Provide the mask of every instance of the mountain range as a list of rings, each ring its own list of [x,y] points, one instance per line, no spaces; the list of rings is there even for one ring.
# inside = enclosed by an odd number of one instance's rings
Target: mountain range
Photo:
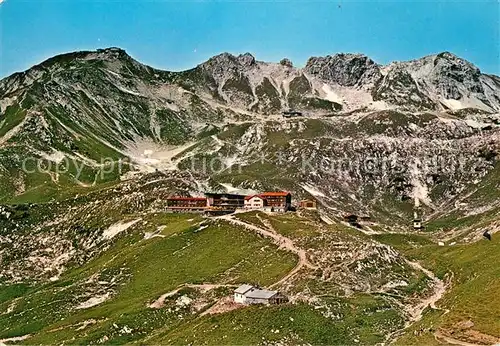
[[[4,188],[0,192],[4,200],[35,191],[42,177],[24,172],[35,163],[22,161],[26,154],[51,162],[51,168],[63,165],[62,172],[44,172],[45,188],[55,192],[43,194],[49,199],[58,194],[59,185],[90,186],[147,172],[185,172],[197,165],[192,158],[216,159],[220,162],[217,174],[224,176],[224,171],[245,169],[247,177],[226,174],[228,181],[218,181],[214,175],[191,170],[191,191],[199,193],[217,187],[218,183],[234,183],[243,187],[262,187],[263,179],[255,175],[263,160],[272,164],[270,170],[289,170],[291,180],[268,188],[287,188],[300,194],[301,186],[321,186],[331,195],[365,209],[368,200],[381,200],[380,193],[389,191],[400,198],[414,198],[417,192],[427,205],[443,203],[456,196],[473,181],[491,171],[498,144],[499,77],[481,73],[474,65],[448,52],[406,62],[397,62],[383,66],[360,54],[342,54],[310,58],[304,68],[295,68],[288,59],[275,63],[259,62],[249,53],[236,56],[224,52],[190,70],[179,72],[160,71],[137,62],[118,47],[56,56],[24,72],[15,74],[0,81],[1,109],[0,136]],[[379,172],[386,163],[378,160],[377,172],[362,175],[367,158],[392,158],[406,160],[410,158],[426,163],[426,172],[408,166],[401,174]],[[360,167],[340,171],[336,169],[313,174],[325,157],[332,168],[348,159]],[[428,167],[428,158],[444,160],[448,167]],[[284,111],[298,112],[302,116],[289,120],[283,118]],[[124,158],[126,163],[108,171],[104,167]],[[312,162],[300,158],[305,152]]]
[[[276,63],[258,61],[250,54],[220,54],[189,70],[177,72],[159,70],[136,61],[121,48],[112,48],[62,54],[0,80],[0,283],[6,293],[0,293],[0,338],[35,343],[113,343],[130,342],[199,343],[203,334],[213,343],[318,344],[386,343],[397,339],[403,344],[440,341],[483,343],[495,342],[500,327],[493,317],[499,311],[481,306],[481,297],[498,289],[495,233],[500,229],[500,166],[497,161],[500,148],[500,77],[483,73],[471,63],[448,52],[384,66],[361,54],[339,54],[311,58],[299,69],[287,57]],[[318,211],[281,215],[253,213],[213,219],[190,215],[165,215],[165,200],[169,195],[196,196],[215,191],[254,193],[279,190],[291,191],[295,205],[301,198],[316,199]],[[237,310],[212,316],[204,311],[228,298],[228,287],[249,281],[279,286],[295,303],[283,308]],[[249,234],[243,229],[286,237],[283,244]],[[414,210],[423,216],[424,230],[413,230]],[[363,216],[359,229],[344,221],[348,214]],[[487,229],[495,240],[486,244],[482,235]],[[200,335],[188,332],[201,327]],[[317,325],[330,332],[318,333]],[[441,309],[435,305],[444,296]],[[266,321],[255,317],[266,313]],[[149,306],[169,306],[158,310]]]

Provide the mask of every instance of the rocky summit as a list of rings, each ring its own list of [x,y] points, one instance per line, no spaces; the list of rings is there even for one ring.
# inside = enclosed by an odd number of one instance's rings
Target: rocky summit
[[[310,58],[302,68],[285,57],[277,63],[258,61],[252,54],[220,54],[187,71],[161,71],[138,62],[118,47],[59,55],[0,81],[0,343],[67,344],[143,343],[158,344],[330,344],[421,343],[493,344],[499,342],[498,263],[500,216],[500,77],[483,73],[471,63],[446,51],[414,60],[382,65],[362,54],[339,54]],[[166,213],[168,196],[197,197],[209,192],[255,195],[265,191],[290,191],[294,211],[283,213],[256,211],[209,217],[200,214]],[[288,301],[283,305],[242,307],[232,301],[233,290],[243,284],[279,291]],[[301,200],[315,201],[316,208],[302,208]]]

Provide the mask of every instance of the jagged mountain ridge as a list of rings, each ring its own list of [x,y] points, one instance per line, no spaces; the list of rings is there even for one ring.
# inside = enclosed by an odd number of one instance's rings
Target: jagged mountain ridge
[[[311,58],[303,69],[296,68],[286,59],[279,63],[259,62],[249,53],[237,56],[225,53],[212,58],[193,69],[181,72],[165,72],[140,64],[118,47],[90,52],[77,52],[56,56],[24,72],[15,74],[0,81],[0,111],[7,119],[8,113],[27,112],[23,117],[23,125],[42,132],[37,139],[47,142],[50,136],[47,132],[49,127],[56,127],[58,144],[51,147],[67,148],[81,132],[92,133],[92,140],[111,149],[121,155],[125,155],[122,149],[134,141],[135,137],[148,138],[169,144],[180,144],[190,134],[202,131],[207,123],[217,124],[258,118],[275,119],[284,110],[291,109],[303,111],[306,116],[338,115],[377,110],[430,111],[439,109],[471,107],[491,112],[499,109],[498,102],[500,95],[498,77],[483,75],[471,64],[448,53],[382,67],[363,55],[339,54],[322,58]],[[18,130],[14,125],[5,127],[1,143],[7,142]],[[50,124],[46,118],[56,118],[57,124]],[[23,143],[32,140],[32,136],[25,136]],[[9,124],[4,118],[2,125]]]
[[[229,103],[233,102],[254,111],[268,113],[278,110],[278,105],[309,111],[324,107],[323,111],[349,111],[365,107],[376,109],[396,108],[415,111],[475,108],[496,112],[500,107],[499,89],[500,81],[497,76],[481,74],[480,70],[472,64],[448,52],[444,52],[408,62],[395,62],[383,67],[362,54],[338,54],[331,56],[310,58],[304,68],[294,68],[288,60],[277,63],[269,63],[258,61],[248,53],[236,56],[226,53],[213,57],[193,70],[210,82],[208,89],[219,97]],[[300,86],[301,93],[310,99],[297,103],[290,100],[293,96],[293,84],[290,91],[291,83]],[[322,104],[323,107],[309,107],[320,103],[317,99],[334,104]],[[261,102],[279,96],[279,102]]]
[[[339,54],[322,58],[310,58],[305,68],[308,73],[317,76],[326,81],[330,81],[341,85],[365,89],[370,91],[374,101],[380,100],[411,110],[432,110],[457,109],[471,107],[493,111],[498,109],[499,103],[499,80],[497,76],[481,74],[480,70],[472,64],[448,52],[444,52],[434,55],[430,55],[420,59],[404,62],[394,62],[386,66],[379,65],[364,55],[354,54]]]
[[[390,198],[409,199],[421,188],[434,204],[447,202],[493,168],[498,145],[498,118],[481,109],[465,109],[438,113],[438,95],[458,97],[466,90],[483,91],[472,83],[498,78],[484,75],[470,64],[448,53],[382,67],[363,55],[346,54],[310,59],[304,68],[295,68],[286,58],[279,63],[259,62],[250,53],[237,56],[226,53],[214,57],[190,70],[179,72],[162,71],[140,64],[117,47],[91,52],[79,52],[56,56],[22,73],[15,74],[0,82],[2,117],[0,121],[0,147],[3,195],[18,196],[37,188],[42,177],[34,179],[22,171],[22,158],[30,154],[60,165],[65,157],[84,165],[84,176],[76,177],[78,167],[68,167],[68,173],[59,175],[51,171],[49,183],[62,187],[66,181],[89,185],[123,177],[123,172],[114,172],[105,178],[97,173],[103,167],[102,158],[131,158],[132,169],[149,172],[159,169],[169,171],[180,169],[192,171],[192,191],[203,191],[217,186],[217,180],[258,188],[286,188],[300,193],[305,185],[320,186],[337,210],[359,210],[375,205],[374,198],[386,208],[383,193],[390,191]],[[360,162],[370,157],[389,157],[398,153],[402,158],[422,159],[431,154],[453,160],[462,155],[467,172],[415,172],[410,170],[402,174],[366,174],[360,169],[330,174],[300,173],[299,155],[308,152],[318,165],[324,158],[337,163],[350,155]],[[243,177],[236,174],[209,175],[195,172],[189,159],[218,158],[225,168],[238,167],[250,172]],[[275,171],[277,179],[268,180],[253,173],[262,171],[262,154]],[[304,118],[285,121],[279,112],[290,108],[304,111]],[[483,99],[490,100],[499,95],[497,91],[491,95],[484,93]],[[444,70],[451,70],[446,80],[438,78]],[[282,160],[288,163],[288,172],[281,172]],[[286,183],[278,177],[288,177]]]
[[[29,85],[36,82],[44,71],[65,60],[102,61],[111,66],[117,61],[127,62],[137,72],[149,75],[152,80],[161,76],[160,80],[168,80],[188,89],[194,88],[219,102],[262,114],[272,114],[288,108],[294,108],[316,112],[350,111],[364,107],[375,109],[396,108],[413,111],[476,108],[494,112],[500,110],[500,80],[498,76],[484,74],[473,64],[450,53],[445,52],[406,62],[394,62],[385,66],[378,64],[365,55],[341,53],[324,57],[311,57],[304,68],[295,68],[287,58],[277,64],[259,61],[249,53],[235,56],[226,52],[216,56],[190,70],[179,72],[165,72],[140,64],[117,47],[91,52],[77,52],[57,56],[23,73],[17,73],[0,81],[0,91],[7,96],[18,86]],[[301,93],[301,100],[292,100],[295,88]]]

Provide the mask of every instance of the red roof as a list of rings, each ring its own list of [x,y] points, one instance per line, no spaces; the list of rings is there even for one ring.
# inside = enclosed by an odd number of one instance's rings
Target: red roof
[[[266,192],[259,194],[246,196],[245,199],[245,200],[249,200],[255,197],[259,197],[261,199],[265,199],[269,197],[285,197],[289,195],[290,194],[289,192],[279,191],[277,192]]]
[[[265,192],[259,195],[265,198],[266,197],[284,197],[289,195],[290,194],[289,192],[280,191],[276,192]]]
[[[245,196],[244,200],[245,198],[245,200],[249,200],[255,197],[258,197],[262,199],[262,195],[260,195],[256,194],[258,195],[253,195]]]
[[[171,196],[173,197],[168,197],[167,200],[182,200],[199,201],[206,201],[206,198],[202,197],[189,197],[175,196]]]

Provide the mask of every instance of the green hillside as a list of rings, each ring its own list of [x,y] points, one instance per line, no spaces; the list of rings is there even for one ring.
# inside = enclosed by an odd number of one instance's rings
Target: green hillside
[[[147,306],[161,295],[185,284],[211,283],[216,284],[237,284],[245,282],[253,282],[265,285],[277,280],[293,267],[296,261],[293,255],[274,249],[270,243],[251,234],[223,223],[210,223],[207,229],[200,225],[201,218],[186,215],[159,215],[135,226],[113,244],[106,252],[80,267],[65,272],[56,283],[34,284],[24,288],[20,295],[16,286],[4,286],[2,291],[12,293],[2,296],[1,311],[9,311],[0,316],[0,339],[29,334],[33,335],[26,342],[30,344],[77,343],[94,343],[106,334],[109,343],[132,341],[140,339],[156,328],[175,327],[184,320],[194,317],[189,308],[173,312],[168,309],[152,309]],[[89,299],[109,294],[109,300],[95,307],[87,309],[74,308]],[[155,226],[166,226],[153,238],[144,240],[144,231]],[[204,309],[214,303],[195,290],[186,293],[194,299],[205,299]],[[126,326],[134,332],[129,335],[119,335],[119,329]],[[96,321],[83,330],[79,329],[86,321]],[[268,251],[258,251],[263,247],[270,247]],[[214,299],[220,293],[214,292]]]
[[[429,310],[422,320],[411,327],[405,335],[398,340],[398,344],[405,345],[409,344],[436,343],[435,336],[436,331],[453,338],[472,343],[493,343],[500,335],[500,319],[493,316],[500,316],[500,280],[500,260],[498,256],[500,249],[500,238],[494,234],[492,241],[482,239],[475,243],[449,246],[441,246],[425,244],[414,248],[402,245],[405,241],[389,241],[410,257],[418,260],[448,282],[448,289],[443,298],[438,303],[439,310]],[[464,327],[468,321],[472,321],[472,326]]]

